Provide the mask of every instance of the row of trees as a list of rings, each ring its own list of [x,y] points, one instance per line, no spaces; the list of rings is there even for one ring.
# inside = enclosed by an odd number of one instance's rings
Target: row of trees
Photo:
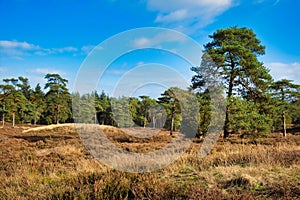
[[[124,127],[130,127],[137,126],[157,128],[169,127],[170,131],[176,130],[180,126],[179,105],[172,91],[178,88],[171,88],[163,93],[161,98],[158,100],[153,99],[148,96],[132,97],[125,97],[115,98],[107,96],[103,90],[100,94],[96,91],[90,94],[86,94],[82,95],[78,93],[70,94],[66,86],[69,81],[56,74],[48,74],[44,77],[47,81],[43,89],[39,84],[34,89],[30,87],[28,78],[23,77],[3,79],[4,84],[0,84],[0,113],[2,117],[3,127],[6,122],[10,122],[14,128],[16,123],[21,124],[48,124],[69,122],[94,123]]]
[[[44,77],[48,80],[45,86],[48,90],[45,94],[39,84],[34,89],[30,88],[27,78],[21,77],[17,79],[6,79],[2,80],[7,84],[0,85],[1,91],[0,95],[2,122],[4,127],[4,121],[11,122],[13,126],[17,123],[47,124],[76,121],[86,123],[96,123],[121,127],[131,127],[136,126],[158,128],[166,128],[170,130],[170,135],[175,130],[179,129],[182,123],[182,104],[178,99],[178,92],[175,96],[176,91],[184,91],[178,88],[171,88],[165,91],[158,100],[153,99],[148,96],[112,98],[107,95],[103,92],[99,95],[96,91],[91,94],[80,95],[79,93],[70,94],[66,86],[67,80],[61,77],[57,74],[48,74]],[[254,100],[248,96],[243,96],[233,95],[227,99],[226,115],[229,119],[226,129],[232,132],[259,133],[268,133],[272,130],[285,128],[287,124],[300,123],[300,114],[299,86],[286,79],[271,83],[266,98],[261,99],[259,98]],[[209,91],[203,91],[199,90],[196,94],[199,108],[198,113],[189,117],[188,121],[198,120],[198,135],[206,135],[211,120],[212,104]],[[79,111],[72,115],[74,110]],[[200,82],[194,82],[194,85]]]
[[[33,90],[30,86],[28,78],[22,77],[6,79],[3,79],[4,84],[0,84],[0,112],[2,116],[2,122],[4,127],[5,121],[11,122],[13,127],[17,123],[49,124],[69,121],[72,119],[71,104],[71,96],[66,87],[68,81],[57,74],[48,74],[44,77],[48,80],[43,89],[48,90],[45,94],[39,83]]]
[[[117,98],[107,96],[103,90],[100,95],[96,92],[89,94],[81,95],[78,93],[73,94],[73,115],[75,122],[86,123],[97,123],[105,125],[111,125],[121,127],[133,127],[135,126],[157,128],[169,128],[171,135],[173,131],[178,129],[182,118],[180,110],[179,103],[174,94],[174,91],[184,91],[178,88],[170,88],[164,92],[158,100],[153,99],[148,96],[130,97],[121,97]]]
[[[81,94],[77,93],[70,94],[66,86],[69,81],[56,74],[48,74],[44,77],[47,81],[44,87],[45,93],[39,84],[33,89],[29,86],[29,79],[22,77],[3,80],[4,84],[0,85],[0,110],[3,126],[6,120],[12,124],[19,123],[48,124],[64,122],[74,122],[95,123],[125,127],[140,126],[144,127],[165,128],[169,129],[171,134],[183,125],[192,126],[197,123],[198,135],[205,135],[212,120],[212,114],[216,105],[212,102],[211,84],[225,90],[225,112],[224,137],[228,137],[231,133],[239,132],[255,134],[268,133],[272,131],[282,129],[285,135],[286,127],[292,124],[300,123],[300,86],[287,79],[274,81],[263,63],[258,61],[257,57],[265,53],[265,49],[251,29],[234,27],[219,30],[209,37],[213,40],[205,45],[201,65],[190,68],[195,74],[188,92],[174,87],[167,90],[156,100],[147,96],[114,98],[102,93]],[[188,97],[191,91],[196,97],[196,102]],[[197,108],[191,106],[197,104]]]

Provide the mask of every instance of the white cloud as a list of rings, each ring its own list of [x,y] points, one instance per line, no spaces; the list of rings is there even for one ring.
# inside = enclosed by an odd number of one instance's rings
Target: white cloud
[[[83,46],[81,49],[81,53],[82,55],[86,55],[90,53],[92,50],[101,50],[104,48],[102,46],[90,45],[85,45],[87,46]]]
[[[0,54],[4,56],[8,56],[14,59],[22,60],[22,57],[31,54],[29,53],[35,51],[39,51],[42,49],[37,45],[31,44],[27,42],[10,41],[6,40],[0,40]]]
[[[235,5],[235,0],[147,0],[147,6],[148,10],[159,12],[154,22],[165,24],[163,25],[171,26],[172,28],[189,27],[196,29],[203,27],[213,22],[215,18],[227,10],[231,7]]]
[[[171,33],[167,31],[168,32],[163,32],[156,35],[152,37],[144,37],[138,38],[133,41],[133,47],[140,48],[152,46],[159,47],[164,43],[169,43],[174,42],[178,43],[179,42],[184,42],[188,39],[187,38],[180,34]]]
[[[38,45],[33,44],[23,41],[25,42],[20,42],[13,40],[14,41],[4,40],[0,40],[0,54],[3,56],[7,56],[14,59],[21,59],[21,60],[26,56],[33,55],[44,56],[52,54],[57,54],[68,53],[77,52],[78,50],[77,48],[70,46],[59,48],[43,48]]]
[[[182,20],[188,17],[188,14],[186,9],[179,9],[181,10],[176,10],[166,15],[158,15],[155,21],[156,22],[172,22]]]
[[[68,47],[56,48],[52,48],[48,49],[46,48],[42,48],[38,51],[35,52],[36,55],[40,55],[43,56],[53,54],[57,54],[68,53],[77,52],[78,50],[77,48],[70,46],[66,46]]]
[[[32,55],[43,56],[59,54],[68,53],[73,53],[74,56],[82,55],[86,55],[91,51],[94,49],[98,50],[102,50],[103,48],[104,47],[93,45],[87,45],[83,46],[79,49],[75,47],[71,46],[62,47],[58,48],[44,48],[37,45],[26,42],[20,42],[13,40],[14,41],[4,40],[0,40],[0,55],[3,56],[9,57],[14,59],[23,60],[24,57]]]
[[[64,71],[52,68],[36,68],[28,71],[30,72],[28,73],[32,73],[41,75],[52,74],[56,74],[65,75],[66,73]]]
[[[40,47],[36,45],[25,42],[11,41],[5,40],[1,40],[0,43],[0,48],[3,49],[16,49],[33,50],[40,49]]]
[[[267,63],[266,66],[270,69],[270,73],[273,77],[275,80],[286,79],[293,80],[295,83],[300,84],[300,63],[297,62],[293,63],[284,63],[274,62],[272,63]]]
[[[150,45],[155,42],[151,42],[151,40],[147,38],[143,37],[141,38],[135,39],[133,43],[134,46],[137,47],[149,46]]]
[[[96,46],[93,45],[85,45],[87,46],[83,46],[81,49],[82,53],[86,55],[87,54]]]
[[[69,52],[74,52],[78,51],[78,49],[74,47],[68,46],[69,47],[58,48],[54,48],[51,50],[55,53],[56,52],[60,53]]]

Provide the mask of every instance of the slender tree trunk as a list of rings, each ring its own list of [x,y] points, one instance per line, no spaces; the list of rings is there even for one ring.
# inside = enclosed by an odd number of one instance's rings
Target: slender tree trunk
[[[58,112],[56,115],[56,124],[59,124],[58,116]]]
[[[173,131],[174,121],[173,115],[171,119],[170,133],[171,137],[173,135]]]
[[[5,124],[5,105],[3,105],[3,109],[2,118],[2,125],[4,128]]]
[[[35,111],[34,116],[34,126],[36,126],[37,122],[37,113]]]
[[[230,137],[229,136],[229,127],[230,123],[229,116],[229,105],[227,105],[226,108],[225,124],[224,127],[224,138]]]
[[[283,136],[286,137],[286,120],[285,111],[282,111],[282,118],[283,132]],[[281,89],[281,101],[284,102],[285,98],[284,91],[282,87]]]
[[[57,106],[56,119],[56,124],[59,124],[59,103]]]
[[[229,136],[230,132],[229,133],[230,121],[229,117],[230,107],[230,103],[227,103],[226,108],[225,124],[224,127],[224,138],[227,138]],[[232,96],[233,87],[234,79],[232,75],[229,85],[228,93],[227,98],[228,99],[230,99]]]
[[[286,131],[286,122],[285,117],[285,113],[283,110],[282,114],[283,128],[283,135],[285,138],[287,134]]]
[[[56,120],[56,124],[59,124],[59,118],[60,106],[58,102],[56,106],[57,106]],[[59,92],[57,89],[57,98],[59,101],[60,97]]]
[[[145,128],[146,128],[147,118],[147,112],[145,112],[144,119],[144,125],[143,123],[144,127]]]
[[[171,137],[173,134],[174,120],[175,108],[175,104],[173,104],[171,114],[171,120],[170,133]]]
[[[12,115],[12,127],[16,126],[15,125],[15,112],[13,112]]]
[[[227,97],[228,101],[232,96],[233,92],[234,81],[235,75],[234,76],[235,71],[235,69],[234,71],[235,65],[233,60],[231,57],[231,71],[229,84]],[[224,128],[224,138],[227,138],[229,136],[230,132],[229,133],[230,123],[229,115],[230,109],[230,103],[228,102],[226,106],[226,112]]]

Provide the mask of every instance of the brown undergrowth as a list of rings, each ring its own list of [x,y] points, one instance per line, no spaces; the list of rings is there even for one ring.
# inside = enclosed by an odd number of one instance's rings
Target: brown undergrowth
[[[120,172],[99,163],[86,149],[82,143],[73,125],[44,127],[36,129],[30,129],[30,127],[0,128],[0,199],[7,199],[300,199],[300,135],[295,134],[283,139],[280,135],[273,135],[268,138],[241,138],[237,136],[233,136],[226,140],[220,139],[209,154],[203,160],[197,156],[203,140],[196,140],[184,155],[175,162],[158,171],[140,174]],[[104,126],[103,130],[111,141],[127,151],[142,153],[154,151],[165,146],[174,139],[165,131],[158,132],[150,138],[136,138],[128,135],[116,128]]]

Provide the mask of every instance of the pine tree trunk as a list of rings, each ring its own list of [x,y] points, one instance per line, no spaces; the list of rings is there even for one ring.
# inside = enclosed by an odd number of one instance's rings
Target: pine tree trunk
[[[13,112],[12,115],[12,127],[16,126],[15,125],[15,112]]]
[[[34,126],[36,126],[37,120],[37,114],[35,112],[34,119]]]
[[[229,84],[227,98],[229,100],[232,96],[233,92],[234,80],[235,76],[234,74],[235,72],[234,67],[235,69],[235,64],[232,58],[231,59],[231,71]],[[229,102],[228,102],[226,108],[226,114],[224,128],[224,138],[227,138],[229,136],[230,132],[229,133],[230,123],[229,114],[230,110],[230,106]]]
[[[5,115],[3,111],[2,118],[2,125],[4,128],[5,124]]]
[[[147,116],[145,112],[144,121],[144,125],[143,123],[144,126],[142,127],[146,128],[146,124],[147,120],[146,116]]]
[[[283,110],[282,114],[283,128],[283,135],[285,138],[287,134],[286,131],[286,122],[285,117],[285,113]]]
[[[57,110],[56,117],[56,124],[59,124],[59,117],[60,109],[60,105],[58,102],[56,105]],[[59,101],[60,97],[59,92],[57,89],[57,98]]]
[[[229,136],[229,127],[230,123],[229,116],[229,107],[227,104],[226,109],[225,123],[224,128],[224,138],[230,137]]]
[[[172,108],[171,115],[171,121],[170,134],[172,137],[173,132],[174,122],[175,106],[175,103]]]
[[[229,113],[230,111],[229,106],[230,108],[229,102],[226,106],[226,114],[224,128],[224,138],[225,138],[229,137],[230,131],[229,133],[230,124]],[[228,91],[227,99],[230,99],[231,98],[233,93],[234,79],[234,74],[233,76],[234,70],[234,64],[232,61],[231,68],[232,73],[231,75],[229,84]]]
[[[56,124],[59,124],[59,105],[57,105],[56,119]]]
[[[174,120],[174,117],[172,115],[171,121],[170,132],[171,137],[173,133]]]
[[[4,128],[5,124],[5,105],[3,105],[3,109],[2,118],[2,125]]]
[[[225,124],[224,125],[224,138],[230,137],[229,136],[230,132],[229,131],[230,125],[230,121],[229,117],[230,107],[229,103],[227,103],[226,108]],[[232,96],[233,85],[233,81],[231,81],[229,85],[229,89],[227,98],[230,99]]]

